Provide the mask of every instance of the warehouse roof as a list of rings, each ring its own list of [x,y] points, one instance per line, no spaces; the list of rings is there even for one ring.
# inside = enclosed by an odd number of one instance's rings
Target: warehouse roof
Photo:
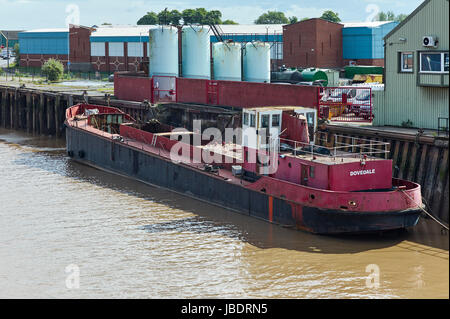
[[[20,33],[42,33],[65,32],[69,32],[69,29],[67,28],[51,28],[47,29],[39,29],[24,31]]]
[[[150,29],[157,26],[145,25],[147,26],[102,26],[97,28],[92,32],[91,37],[126,37],[133,36],[148,35]]]
[[[140,25],[138,26],[100,26],[92,33],[91,37],[137,37],[144,34],[148,34],[149,30],[158,26],[152,25]],[[282,29],[283,25],[279,24],[263,25],[218,25],[224,34],[267,34],[282,33]]]
[[[372,27],[370,28],[378,27],[382,25],[387,24],[394,22],[395,21],[373,21],[371,22],[356,22],[342,23],[344,24],[344,28],[357,27]]]
[[[226,34],[230,33],[241,34],[263,34],[270,33],[268,34],[278,33],[282,33],[284,24],[267,24],[269,25],[261,24],[251,24],[249,25],[219,25],[220,29]]]
[[[2,32],[7,38],[11,40],[18,39],[18,33],[22,32],[23,31],[11,30],[0,30],[0,36]]]

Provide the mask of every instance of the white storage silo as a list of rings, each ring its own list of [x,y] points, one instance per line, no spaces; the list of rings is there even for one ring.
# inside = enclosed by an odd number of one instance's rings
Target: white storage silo
[[[211,65],[210,36],[209,27],[199,26],[188,26],[183,28],[182,39],[182,75],[184,78],[211,79]]]
[[[179,76],[178,39],[178,29],[174,27],[161,26],[150,30],[149,43],[150,48],[149,57],[149,77],[158,76]]]
[[[213,60],[214,80],[242,81],[242,67],[241,63],[242,59],[242,52],[241,44],[233,42],[221,42],[213,44]]]
[[[270,83],[270,44],[263,42],[257,41],[255,42],[247,43],[243,52],[243,77],[244,81],[253,82]]]

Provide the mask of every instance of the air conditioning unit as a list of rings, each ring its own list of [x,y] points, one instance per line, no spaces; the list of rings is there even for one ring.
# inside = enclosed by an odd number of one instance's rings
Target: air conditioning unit
[[[437,39],[433,36],[424,36],[423,39],[422,43],[424,47],[436,47],[437,41]]]

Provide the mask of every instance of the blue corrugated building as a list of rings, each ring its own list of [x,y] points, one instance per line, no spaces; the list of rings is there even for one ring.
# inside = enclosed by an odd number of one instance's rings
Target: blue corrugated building
[[[358,64],[375,65],[384,66],[384,43],[383,39],[385,35],[389,33],[392,29],[398,25],[398,22],[390,21],[376,22],[350,23],[345,23],[342,33],[343,40],[343,55],[344,63],[349,64],[351,60]]]
[[[68,29],[41,29],[39,30],[35,30],[27,31],[19,33],[20,54],[27,54],[58,55],[68,55],[69,49],[69,33]]]

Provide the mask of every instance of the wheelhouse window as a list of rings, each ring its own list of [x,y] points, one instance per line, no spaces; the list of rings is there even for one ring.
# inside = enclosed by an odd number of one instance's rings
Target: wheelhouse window
[[[401,60],[400,58],[401,66],[400,71],[403,72],[409,72],[409,73],[413,72],[413,53],[411,52],[402,52],[401,55]]]
[[[249,125],[249,115],[248,113],[244,113],[243,120],[243,124],[247,126]]]
[[[420,73],[448,73],[449,67],[449,52],[420,52]]]
[[[274,114],[272,117],[272,127],[279,127],[280,125],[280,115],[278,114]]]
[[[250,114],[250,125],[251,127],[255,127],[256,121],[255,122],[256,117],[255,114]]]
[[[261,127],[264,128],[269,128],[270,115],[262,115],[261,118]]]

